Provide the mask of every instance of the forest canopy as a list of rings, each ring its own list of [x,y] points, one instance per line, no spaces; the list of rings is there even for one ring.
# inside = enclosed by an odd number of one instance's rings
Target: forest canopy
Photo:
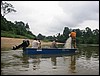
[[[47,36],[47,37],[39,33],[37,36],[33,34],[30,30],[29,25],[28,23],[25,23],[21,21],[17,22],[19,21],[15,21],[14,23],[10,21],[6,20],[6,18],[3,18],[5,17],[1,15],[1,37],[5,37],[20,38],[25,38],[34,39],[36,37],[41,40],[47,41],[51,41],[56,40],[58,42],[63,42],[63,43],[68,39],[69,35],[69,33],[73,30],[75,30],[77,34],[76,40],[78,44],[99,44],[99,30],[97,29],[91,30],[91,28],[87,27],[83,30],[78,29],[80,28],[76,29],[69,29],[69,27],[64,27],[63,34],[57,33],[56,37],[55,35],[53,36]]]

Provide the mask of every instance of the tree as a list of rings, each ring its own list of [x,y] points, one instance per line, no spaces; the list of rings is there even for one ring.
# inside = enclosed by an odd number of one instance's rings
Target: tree
[[[28,32],[30,28],[29,27],[29,26],[27,22],[25,27]]]
[[[85,29],[86,33],[85,31],[85,36],[88,37],[92,36],[92,32],[90,28],[88,27],[86,27]]]
[[[99,41],[99,31],[100,30],[96,29],[94,30],[93,31],[93,35],[94,43],[97,43],[98,45]]]
[[[76,29],[75,32],[76,30],[77,37],[81,37],[82,35],[82,33],[80,29]]]
[[[12,4],[5,2],[1,2],[1,7],[3,15],[4,16],[7,14],[11,12],[16,12],[16,11],[13,6]]]
[[[69,37],[70,29],[67,27],[65,27],[63,32],[63,36],[67,39]]]
[[[38,39],[42,40],[46,37],[44,36],[43,35],[39,33],[37,37]]]

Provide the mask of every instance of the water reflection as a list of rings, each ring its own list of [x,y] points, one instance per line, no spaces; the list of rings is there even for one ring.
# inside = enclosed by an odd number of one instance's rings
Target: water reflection
[[[40,65],[40,57],[38,56],[37,55],[35,59],[33,59],[33,70],[39,69],[40,68],[39,63]]]
[[[62,55],[24,55],[24,53],[22,59],[23,65],[21,65],[25,68],[28,68],[28,70],[34,70],[32,71],[37,70],[43,68],[43,66],[39,66],[43,63],[39,63],[44,61],[42,60],[43,58],[45,62],[47,60],[50,59],[51,63],[51,65],[49,64],[48,68],[49,66],[53,69],[58,69],[56,68],[62,65],[63,62],[65,64],[64,67],[65,65],[64,69],[66,66],[66,70],[68,66],[70,68],[68,68],[71,73],[76,73],[76,55],[64,55],[66,54]],[[47,64],[43,64],[46,66],[47,66]],[[62,60],[61,58],[62,56]],[[59,64],[57,64],[58,62]],[[60,63],[61,65],[59,65]]]
[[[22,54],[23,56],[22,61],[23,59],[23,65],[21,65],[25,68],[28,68],[30,70],[35,70],[39,69],[40,59],[40,55],[36,55],[32,56],[33,55],[27,56],[29,55]]]
[[[97,58],[99,61],[99,47],[95,47],[91,46],[93,47],[89,46],[87,47],[83,46],[79,46],[78,48],[80,53],[79,55],[79,59],[80,58],[87,60],[91,60],[92,56],[94,58]]]
[[[27,55],[23,54],[22,53],[22,58],[21,59],[23,64],[22,67],[27,68],[29,68],[29,61],[28,63],[29,57]]]
[[[96,54],[92,52],[89,53],[88,51],[81,51],[81,53],[80,54],[66,55],[67,54],[61,55],[24,55],[23,53],[23,60],[22,58],[23,62],[22,60],[23,64],[22,66],[26,68],[28,68],[28,70],[34,70],[32,71],[37,70],[38,70],[42,68],[43,69],[43,66],[39,66],[41,65],[48,66],[46,64],[42,63],[40,63],[44,61],[42,60],[43,58],[46,62],[49,58],[51,62],[51,66],[49,63],[48,67],[51,67],[53,69],[59,69],[60,64],[59,66],[60,63],[62,66],[63,63],[67,65],[63,65],[67,68],[68,67],[70,73],[77,73],[76,68],[76,61],[79,57],[80,58],[83,60],[78,59],[80,60],[80,64],[83,63],[85,63],[81,65],[84,65],[85,64],[87,68],[87,65],[91,63],[90,60],[92,59],[94,61],[93,59],[98,57],[98,54]],[[58,59],[61,59],[62,56],[63,59],[59,61]],[[44,67],[46,70],[47,68]],[[84,60],[86,61],[81,61]]]
[[[54,55],[52,58],[51,56],[51,60],[53,68],[54,69],[58,68],[56,67],[57,63],[56,58]]]
[[[72,55],[70,60],[71,62],[70,61],[70,66],[69,69],[70,67],[69,71],[73,73],[76,73],[76,56],[74,55]]]

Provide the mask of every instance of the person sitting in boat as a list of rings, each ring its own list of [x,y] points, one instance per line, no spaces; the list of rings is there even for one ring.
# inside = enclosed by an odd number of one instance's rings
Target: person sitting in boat
[[[51,45],[51,48],[57,48],[57,45],[55,40],[54,39]]]
[[[41,49],[41,42],[42,41],[38,40],[38,49]]]
[[[35,48],[40,48],[41,44],[38,40],[39,39],[35,38],[34,39],[32,43],[32,47]]]
[[[69,35],[72,39],[72,44],[74,47],[75,49],[76,47],[76,32],[77,31],[73,30],[72,31]]]

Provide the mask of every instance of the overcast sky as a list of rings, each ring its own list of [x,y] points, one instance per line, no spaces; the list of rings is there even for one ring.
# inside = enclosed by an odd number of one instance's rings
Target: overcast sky
[[[48,36],[52,36],[58,33],[62,33],[64,29],[64,27],[68,27],[72,29],[86,29],[84,28],[89,27],[93,30],[94,29],[99,29],[99,1],[5,1],[12,4],[17,11],[16,13],[13,12],[6,15],[7,20],[11,20],[12,22],[17,21],[21,21],[25,23],[28,23],[30,28],[30,32],[31,30],[33,34],[38,35],[40,32],[43,35]]]

